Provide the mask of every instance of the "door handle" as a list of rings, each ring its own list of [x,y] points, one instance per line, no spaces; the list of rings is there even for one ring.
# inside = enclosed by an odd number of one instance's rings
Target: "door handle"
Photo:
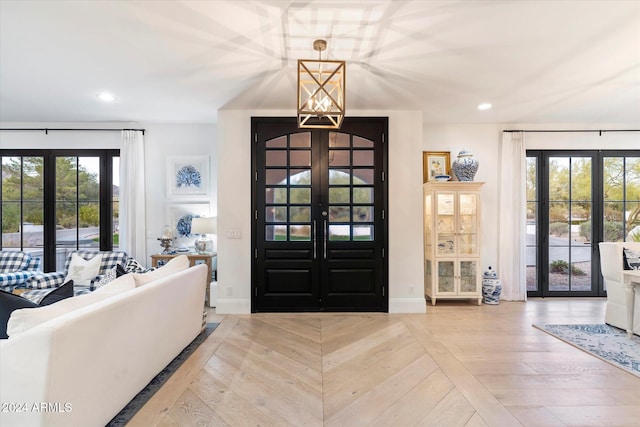
[[[324,259],[327,259],[327,239],[328,231],[327,220],[324,220],[324,240],[323,245]]]
[[[317,257],[317,222],[318,221],[314,220],[313,225],[313,259],[315,260]]]

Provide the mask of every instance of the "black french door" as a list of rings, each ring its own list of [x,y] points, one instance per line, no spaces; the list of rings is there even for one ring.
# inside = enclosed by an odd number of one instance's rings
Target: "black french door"
[[[527,150],[527,286],[528,296],[550,297],[605,296],[606,292],[601,274],[598,243],[604,241],[630,241],[638,239],[634,230],[640,230],[640,150]]]
[[[387,185],[386,180],[387,151],[385,139],[388,123],[387,118],[346,118],[340,130],[298,129],[295,118],[252,118],[253,216],[252,311],[388,311],[386,240]]]

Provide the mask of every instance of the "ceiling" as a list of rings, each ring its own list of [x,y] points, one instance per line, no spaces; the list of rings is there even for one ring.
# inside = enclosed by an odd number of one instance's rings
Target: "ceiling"
[[[329,46],[322,59],[347,60],[347,116],[350,110],[422,110],[425,122],[450,123],[611,123],[640,124],[640,1],[503,1],[349,0],[189,1],[0,1],[0,121],[54,122],[63,121],[187,122],[214,123],[219,109],[285,109],[296,115],[296,60],[318,58],[311,45],[316,38],[326,38]],[[112,92],[117,100],[108,104],[96,100],[100,90]],[[480,112],[476,107],[481,102],[491,102],[494,108]]]

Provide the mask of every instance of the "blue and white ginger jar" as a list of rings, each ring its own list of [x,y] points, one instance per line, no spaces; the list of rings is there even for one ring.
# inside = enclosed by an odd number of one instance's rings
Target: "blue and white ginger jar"
[[[502,289],[502,286],[498,278],[497,273],[490,265],[487,271],[485,271],[482,283],[482,287],[483,303],[491,305],[498,305]]]
[[[478,160],[473,157],[473,154],[465,149],[463,149],[458,155],[456,159],[453,161],[451,169],[459,181],[473,181],[478,169],[479,165]]]

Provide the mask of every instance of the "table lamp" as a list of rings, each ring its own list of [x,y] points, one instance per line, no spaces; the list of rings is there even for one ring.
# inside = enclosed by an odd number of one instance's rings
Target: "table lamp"
[[[191,233],[199,235],[194,244],[196,252],[200,254],[204,254],[211,251],[213,243],[211,239],[206,236],[209,234],[216,234],[217,230],[217,217],[197,217],[192,219],[191,229]]]

